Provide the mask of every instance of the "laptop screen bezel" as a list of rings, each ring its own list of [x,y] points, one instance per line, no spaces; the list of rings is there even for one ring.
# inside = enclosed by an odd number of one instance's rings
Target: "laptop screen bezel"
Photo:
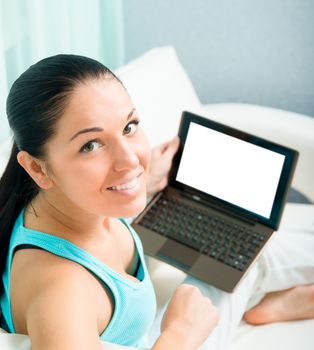
[[[296,165],[298,157],[298,152],[292,149],[267,140],[254,135],[197,115],[190,112],[184,111],[182,114],[178,135],[180,139],[180,144],[179,149],[174,158],[169,177],[169,185],[178,189],[181,191],[185,191],[204,200],[208,203],[218,206],[225,211],[233,213],[251,219],[274,229],[278,228],[281,217]],[[255,213],[208,194],[199,190],[177,181],[176,178],[190,124],[192,122],[250,143],[278,153],[284,155],[285,157],[273,204],[269,218],[264,217]]]

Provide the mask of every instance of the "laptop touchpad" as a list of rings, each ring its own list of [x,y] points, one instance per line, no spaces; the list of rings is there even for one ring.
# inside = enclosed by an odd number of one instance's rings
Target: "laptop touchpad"
[[[200,253],[182,245],[174,241],[168,239],[163,246],[159,250],[156,255],[161,257],[162,259],[171,261],[171,264],[176,265],[180,268],[188,269],[192,266],[199,256]]]

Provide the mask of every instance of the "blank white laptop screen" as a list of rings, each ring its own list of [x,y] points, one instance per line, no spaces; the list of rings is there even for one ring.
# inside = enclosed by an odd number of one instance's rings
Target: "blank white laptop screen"
[[[177,175],[176,180],[189,186],[204,192],[264,217],[269,218],[273,204],[284,162],[285,156],[242,140],[205,127],[195,123],[191,122],[189,128]]]

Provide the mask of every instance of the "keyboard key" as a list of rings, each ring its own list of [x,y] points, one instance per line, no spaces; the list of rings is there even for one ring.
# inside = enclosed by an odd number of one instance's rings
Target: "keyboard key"
[[[238,224],[208,213],[183,203],[178,199],[168,198],[162,195],[157,202],[153,205],[140,222],[146,228],[151,229],[197,250],[234,268],[242,271],[250,260],[255,256],[255,253],[265,239],[265,235],[257,233]]]

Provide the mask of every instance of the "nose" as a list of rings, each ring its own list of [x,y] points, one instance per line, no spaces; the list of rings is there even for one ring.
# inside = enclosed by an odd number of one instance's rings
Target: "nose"
[[[135,145],[133,145],[129,143],[124,141],[119,142],[113,146],[113,169],[118,172],[133,169],[139,166],[140,160],[139,162],[139,158],[137,154]]]

